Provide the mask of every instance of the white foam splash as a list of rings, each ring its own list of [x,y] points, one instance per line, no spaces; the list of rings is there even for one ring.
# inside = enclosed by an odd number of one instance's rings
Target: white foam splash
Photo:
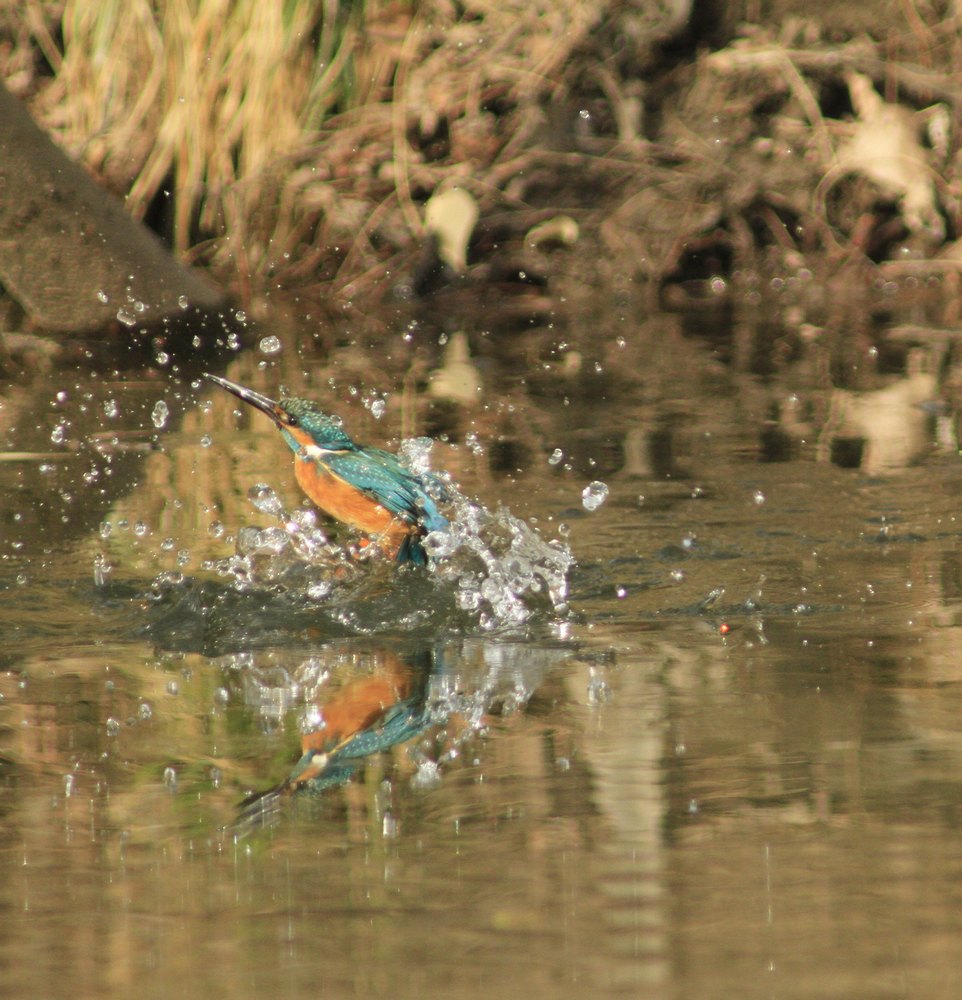
[[[502,506],[493,511],[468,498],[450,484],[445,484],[446,497],[441,506],[449,521],[447,528],[429,533],[422,541],[429,558],[427,571],[436,585],[451,594],[456,608],[486,631],[523,626],[539,611],[560,618],[568,615],[568,574],[575,560],[569,548],[561,541],[545,541],[535,529]],[[236,553],[227,559],[207,564],[240,590],[273,586],[297,570],[303,596],[317,603],[336,600],[346,585],[370,569],[370,563],[382,561],[376,546],[343,548],[332,544],[318,525],[315,511],[304,508],[288,511],[270,486],[259,482],[250,492],[251,503],[262,513],[277,520],[269,527],[244,527],[238,532]],[[420,438],[404,442],[400,454],[409,468],[421,475],[431,475],[429,461],[430,439]]]
[[[567,615],[568,573],[574,561],[569,548],[559,542],[548,543],[529,525],[502,507],[493,512],[452,489],[453,509],[449,526],[443,530],[430,533],[423,541],[436,577],[455,588],[458,606],[464,611],[476,613],[480,626],[490,629],[524,624],[538,606],[548,605],[555,616]]]

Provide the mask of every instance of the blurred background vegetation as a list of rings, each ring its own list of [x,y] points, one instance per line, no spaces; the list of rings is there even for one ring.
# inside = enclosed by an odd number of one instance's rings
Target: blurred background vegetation
[[[469,193],[480,208],[466,263],[478,283],[546,285],[554,274],[576,281],[702,281],[709,293],[747,262],[783,275],[808,254],[822,255],[830,279],[840,259],[877,262],[925,257],[958,239],[961,198],[956,163],[959,104],[952,75],[962,46],[955,6],[926,0],[876,0],[858,5],[657,0],[354,0],[8,0],[0,9],[0,76],[59,142],[189,261],[204,264],[245,303],[284,289],[326,303],[432,289],[425,204],[451,186]],[[943,114],[903,126],[898,148],[884,134],[868,158],[909,163],[911,177],[894,178],[865,164],[879,132],[850,138],[877,111],[918,114],[937,105]],[[587,241],[599,252],[546,257],[545,248]],[[921,213],[902,211],[908,200],[923,201]]]
[[[333,277],[355,240],[360,255],[420,234],[422,223],[413,202],[451,171],[469,177],[480,163],[489,166],[512,137],[501,112],[526,105],[560,87],[560,70],[607,5],[581,2],[515,2],[462,6],[440,0],[423,3],[329,0],[295,0],[266,4],[253,0],[69,0],[65,3],[31,0],[8,5],[0,26],[4,41],[1,70],[9,88],[27,99],[34,113],[65,148],[125,199],[130,212],[162,233],[180,253],[205,262],[236,282],[259,285],[280,274],[287,283]],[[414,178],[412,172],[433,163],[435,170]]]

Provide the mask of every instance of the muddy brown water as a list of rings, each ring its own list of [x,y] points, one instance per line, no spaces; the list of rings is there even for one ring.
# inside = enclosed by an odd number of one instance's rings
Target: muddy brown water
[[[504,360],[479,337],[475,350],[487,408],[432,407],[415,389],[438,353],[401,335],[379,368],[360,350],[338,352],[321,366],[296,330],[234,359],[225,373],[270,392],[283,382],[341,412],[357,437],[384,443],[427,429],[449,435],[431,455],[503,527],[501,505],[574,554],[567,612],[529,594],[530,616],[508,629],[469,586],[410,573],[330,581],[259,542],[250,579],[224,570],[243,528],[284,528],[249,500],[250,487],[263,482],[297,510],[288,454],[269,428],[192,375],[141,380],[52,375],[5,427],[0,694],[0,972],[4,996],[463,997],[957,997],[960,993],[962,750],[960,494],[962,471],[954,429],[925,345],[857,392],[832,390],[816,343],[774,366],[756,362],[777,339],[751,324],[738,335],[762,345],[757,353],[689,332],[677,317],[616,317],[578,337],[548,338]],[[394,659],[429,664],[430,725],[410,740],[369,757],[346,783],[281,806],[260,824],[235,826],[240,799],[279,782],[294,764],[308,701]]]

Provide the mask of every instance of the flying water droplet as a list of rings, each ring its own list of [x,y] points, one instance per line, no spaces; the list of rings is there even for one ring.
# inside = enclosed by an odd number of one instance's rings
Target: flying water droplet
[[[248,498],[254,507],[262,512],[271,516],[279,516],[283,511],[283,504],[273,489],[265,483],[258,483],[249,489]]]
[[[598,481],[593,481],[586,486],[582,492],[582,503],[585,509],[589,511],[593,511],[599,508],[607,500],[609,493],[609,488],[605,483]]]
[[[563,452],[561,449],[555,448],[548,459],[548,464],[552,466],[556,466],[563,460]]]
[[[163,428],[166,424],[169,417],[169,407],[165,401],[159,399],[154,406],[151,415],[151,419],[154,426],[159,429]]]
[[[441,782],[441,777],[439,767],[437,762],[429,759],[425,759],[419,763],[417,770],[411,779],[411,785],[418,790],[428,790],[437,787]]]
[[[281,352],[283,345],[281,340],[276,336],[273,335],[262,338],[259,342],[258,347],[261,353],[268,355],[272,355]]]
[[[93,567],[93,573],[95,586],[100,587],[105,585],[113,567],[109,560],[102,553],[98,553],[94,558]]]
[[[591,668],[589,674],[589,678],[587,686],[587,695],[589,704],[596,705],[601,705],[607,703],[611,698],[611,689],[604,677],[600,674],[596,668]]]

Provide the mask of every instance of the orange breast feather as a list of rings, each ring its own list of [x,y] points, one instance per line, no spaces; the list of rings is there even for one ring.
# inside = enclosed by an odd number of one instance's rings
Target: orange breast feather
[[[380,504],[335,475],[320,463],[310,458],[298,458],[295,463],[295,476],[302,490],[319,508],[332,517],[366,533],[380,535],[382,547],[397,549],[411,528]]]

